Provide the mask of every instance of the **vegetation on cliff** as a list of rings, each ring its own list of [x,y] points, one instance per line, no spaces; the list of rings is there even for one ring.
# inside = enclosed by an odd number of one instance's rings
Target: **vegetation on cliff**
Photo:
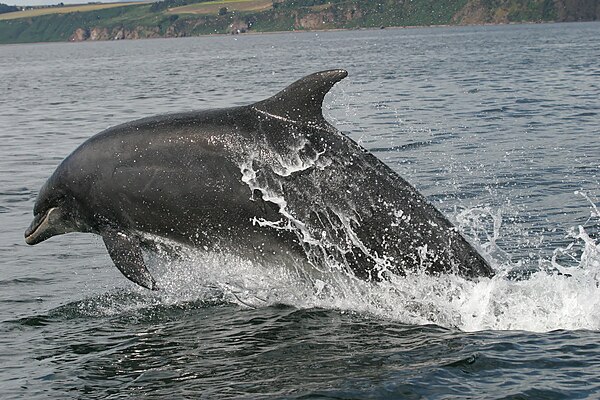
[[[51,14],[16,18],[18,14],[6,13],[0,20],[0,43],[131,39],[157,37],[177,37],[210,34],[327,29],[344,29],[376,27],[529,22],[595,20],[600,19],[600,6],[597,0],[446,0],[271,0],[164,0],[154,3],[141,3],[101,8],[87,9],[83,6],[75,11],[56,7]]]

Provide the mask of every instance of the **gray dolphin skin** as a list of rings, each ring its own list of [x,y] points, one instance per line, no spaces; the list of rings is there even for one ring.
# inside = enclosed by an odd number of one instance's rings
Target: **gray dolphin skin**
[[[62,162],[40,190],[34,208],[34,220],[25,233],[26,242],[33,246],[53,236],[73,232],[87,232],[101,235],[114,265],[129,279],[144,288],[157,289],[155,281],[145,265],[142,249],[151,248],[154,238],[164,238],[205,251],[229,252],[250,260],[283,263],[294,262],[322,269],[324,265],[334,265],[364,280],[381,280],[390,275],[420,270],[429,274],[454,273],[469,278],[493,275],[493,270],[442,214],[408,183],[377,158],[329,124],[322,115],[322,102],[328,91],[348,74],[343,70],[329,70],[304,77],[269,99],[246,106],[157,116],[126,123],[106,130],[88,139]]]

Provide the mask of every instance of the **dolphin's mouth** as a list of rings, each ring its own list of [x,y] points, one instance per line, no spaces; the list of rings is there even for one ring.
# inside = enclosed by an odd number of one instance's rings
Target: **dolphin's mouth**
[[[26,243],[30,245],[34,245],[40,243],[53,235],[49,231],[50,226],[49,222],[50,216],[56,209],[56,207],[50,209],[44,213],[35,215],[33,220],[31,224],[25,232],[25,239]]]

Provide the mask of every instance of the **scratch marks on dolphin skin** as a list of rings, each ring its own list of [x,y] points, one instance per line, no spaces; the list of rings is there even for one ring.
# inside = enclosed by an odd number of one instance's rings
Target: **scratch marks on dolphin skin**
[[[264,110],[261,110],[255,107],[251,107],[252,109],[258,113],[268,117],[269,118],[273,118],[282,121],[290,123],[297,123],[297,121],[278,115],[270,113]]]
[[[159,172],[157,169],[154,169],[150,178],[147,182],[145,186],[142,188],[141,193],[144,193],[148,191],[149,190],[155,190],[153,189],[154,185],[154,182]]]

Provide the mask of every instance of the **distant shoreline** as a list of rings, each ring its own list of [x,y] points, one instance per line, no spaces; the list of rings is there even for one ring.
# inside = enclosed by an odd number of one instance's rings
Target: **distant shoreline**
[[[503,27],[525,25],[541,25],[562,24],[585,23],[596,23],[600,24],[600,21],[582,21],[566,22],[545,21],[541,22],[522,22],[470,24],[456,25],[447,24],[441,25],[390,26],[383,28],[370,27],[358,28],[342,28],[303,30],[260,31],[250,31],[238,34],[220,33],[203,34],[194,36],[168,37],[153,37],[133,39],[105,40],[64,41],[48,41],[13,43],[0,43],[0,46],[14,46],[29,45],[52,44],[74,44],[97,43],[132,41],[161,40],[191,39],[196,38],[219,37],[235,37],[270,35],[287,34],[293,34],[339,32],[377,31],[388,30],[420,29],[443,28],[487,27]]]
[[[426,28],[460,26],[487,26],[594,21],[600,20],[600,8],[574,5],[565,0],[554,0],[551,5],[534,0],[524,0],[518,3],[504,2],[489,4],[476,0],[449,0],[442,2],[427,0],[382,3],[378,0],[223,0],[194,3],[198,0],[162,0],[157,2],[84,4],[31,10],[0,14],[0,44],[133,40],[152,38],[164,38],[305,32],[327,32],[361,30]],[[11,18],[10,14],[30,12],[30,17]]]

